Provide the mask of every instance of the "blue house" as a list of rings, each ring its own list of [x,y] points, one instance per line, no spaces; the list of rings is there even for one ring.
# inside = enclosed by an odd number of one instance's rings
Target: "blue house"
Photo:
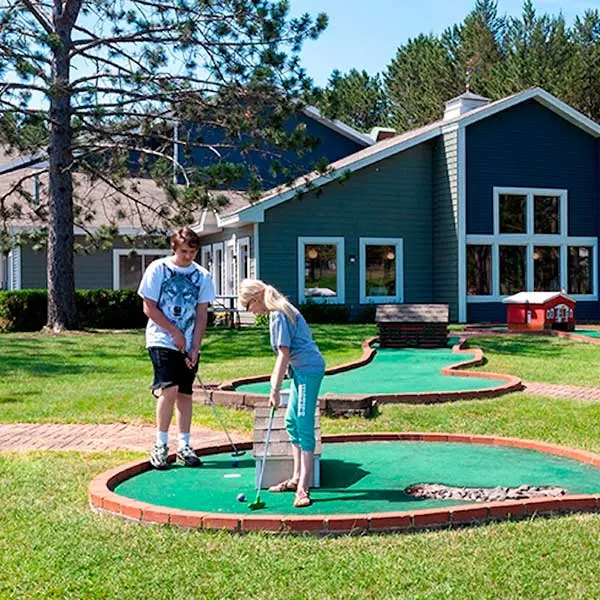
[[[132,177],[124,181],[120,189],[116,190],[103,181],[91,181],[78,173],[74,173],[76,218],[75,244],[83,244],[86,232],[93,232],[111,223],[112,211],[106,209],[113,204],[120,211],[119,228],[120,236],[116,238],[111,249],[75,254],[75,286],[81,289],[110,288],[115,289],[136,288],[144,270],[151,261],[157,257],[170,254],[170,250],[148,246],[133,250],[124,237],[144,233],[142,222],[152,224],[156,218],[155,210],[168,209],[169,199],[164,191],[151,180],[140,175],[135,168],[135,156],[132,156]],[[302,126],[307,136],[319,142],[313,150],[296,156],[289,152],[282,157],[284,162],[292,163],[299,172],[309,171],[319,162],[332,162],[374,144],[376,140],[338,121],[325,118],[313,107],[304,107],[287,124],[288,129]],[[0,146],[0,196],[8,195],[8,204],[23,200],[14,190],[24,179],[22,186],[32,199],[24,207],[22,214],[9,223],[9,233],[14,235],[20,232],[38,228],[40,223],[35,211],[44,207],[48,200],[47,162],[44,155],[17,157],[4,154]],[[46,253],[25,245],[19,245],[16,240],[7,256],[0,255],[0,289],[47,288],[47,266]],[[251,161],[254,171],[266,182],[272,185],[282,183],[284,176],[274,177],[270,170],[270,157],[257,150],[243,155],[231,148],[220,152],[223,162]],[[198,129],[193,123],[180,123],[173,134],[202,136],[205,144],[219,147],[222,136],[217,130]],[[195,149],[190,157],[175,156],[184,165],[191,160],[191,165],[206,166],[218,156],[211,150]],[[231,198],[230,210],[238,206],[240,191],[218,192]],[[235,249],[245,252],[244,240],[239,238]],[[231,258],[223,254],[222,261],[227,260],[227,269],[231,271]],[[222,294],[233,287],[226,288],[224,282],[218,286]],[[178,140],[175,136],[173,148],[179,148]],[[204,214],[200,221],[207,220]]]
[[[309,173],[290,186],[273,189],[253,204],[240,192],[232,192],[230,205],[219,213],[205,212],[195,226],[203,240],[200,261],[213,272],[219,294],[235,294],[240,278],[256,275],[278,287],[295,303],[314,302],[345,304],[355,316],[372,303],[448,303],[453,322],[503,322],[506,314],[502,299],[520,291],[563,291],[576,300],[578,320],[600,320],[598,297],[598,237],[600,233],[600,126],[544,90],[535,88],[493,102],[469,92],[447,102],[443,119],[421,128],[382,140],[334,161],[328,174]]]

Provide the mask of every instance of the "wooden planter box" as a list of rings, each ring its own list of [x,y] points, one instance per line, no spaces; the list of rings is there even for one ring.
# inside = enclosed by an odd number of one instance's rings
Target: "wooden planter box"
[[[381,348],[395,348],[410,347],[429,348],[446,347],[448,334],[448,305],[442,304],[402,304],[400,305],[381,305],[377,307],[376,320],[379,340]]]

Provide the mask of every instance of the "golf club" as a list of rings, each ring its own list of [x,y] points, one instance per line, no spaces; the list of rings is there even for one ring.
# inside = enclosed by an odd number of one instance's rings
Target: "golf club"
[[[268,452],[270,440],[273,421],[276,409],[273,405],[271,408],[265,442],[264,451],[259,477],[257,484],[256,497],[254,501],[248,504],[248,508],[251,510],[256,510],[264,508],[266,506],[265,502],[260,500],[260,492],[262,485],[263,478]]]
[[[208,403],[211,407],[214,416],[220,425],[224,432],[233,450],[232,456],[237,458],[246,454],[246,451],[238,449],[232,439],[226,427],[217,410],[213,400],[206,387],[198,375],[196,375],[197,380],[202,388],[205,398],[205,404]]]

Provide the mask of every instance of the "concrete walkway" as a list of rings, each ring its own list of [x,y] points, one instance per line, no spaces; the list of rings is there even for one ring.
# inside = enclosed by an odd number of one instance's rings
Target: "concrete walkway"
[[[91,452],[115,450],[119,449],[146,452],[151,448],[155,438],[155,427],[151,425],[113,424],[34,424],[0,424],[0,452],[40,450],[86,451]],[[600,401],[600,388],[540,383],[526,383],[524,392],[561,399],[571,399],[589,401]],[[192,433],[192,446],[196,448],[211,444],[227,443],[225,433],[194,425]],[[248,440],[248,436],[236,434],[232,438],[236,442]],[[176,435],[173,428],[170,450],[175,451]]]

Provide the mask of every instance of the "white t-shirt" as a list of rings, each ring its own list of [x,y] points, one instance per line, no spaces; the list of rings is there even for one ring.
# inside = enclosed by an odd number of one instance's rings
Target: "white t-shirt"
[[[166,318],[184,333],[186,340],[186,351],[191,351],[197,304],[212,302],[215,298],[215,289],[210,273],[194,261],[189,267],[182,268],[175,265],[172,256],[152,261],[145,271],[139,286],[138,294],[143,298],[155,301]],[[146,328],[146,347],[162,347],[177,350],[171,334],[157,324],[150,318]]]

